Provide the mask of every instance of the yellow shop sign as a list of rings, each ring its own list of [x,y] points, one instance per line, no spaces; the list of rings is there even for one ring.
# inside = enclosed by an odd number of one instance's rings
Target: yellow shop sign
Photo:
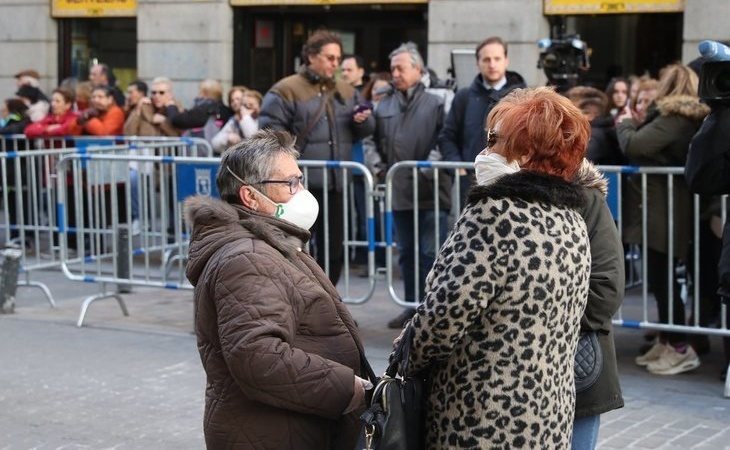
[[[684,12],[685,0],[544,0],[544,14],[549,15],[601,14],[634,13]]]
[[[137,9],[137,0],[51,0],[51,12],[53,17],[71,17],[75,18],[92,17],[135,17]]]

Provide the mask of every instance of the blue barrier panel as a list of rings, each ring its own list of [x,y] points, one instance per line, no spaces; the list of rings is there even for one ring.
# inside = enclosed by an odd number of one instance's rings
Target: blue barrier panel
[[[619,178],[622,175],[619,173],[610,172],[606,173],[603,173],[608,182],[608,192],[606,200],[614,220],[618,220],[619,213],[619,209],[621,205],[620,198],[618,190],[618,186]]]
[[[176,169],[177,193],[177,199],[180,203],[188,197],[195,195],[203,195],[220,198],[216,183],[216,175],[219,166],[210,164],[179,164]]]

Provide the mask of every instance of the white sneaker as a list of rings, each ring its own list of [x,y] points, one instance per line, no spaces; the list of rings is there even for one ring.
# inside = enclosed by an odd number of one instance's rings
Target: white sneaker
[[[639,356],[635,358],[635,363],[640,366],[646,366],[650,363],[659,359],[662,355],[667,349],[667,345],[657,341],[651,349],[644,354]]]
[[[684,353],[678,352],[675,348],[670,345],[666,345],[667,350],[656,361],[650,362],[647,366],[647,370],[653,374],[662,375],[673,375],[690,371],[700,367],[700,361],[696,353],[692,347],[689,345]]]
[[[139,235],[141,232],[140,222],[137,218],[132,220],[131,229],[131,234],[134,236]]]

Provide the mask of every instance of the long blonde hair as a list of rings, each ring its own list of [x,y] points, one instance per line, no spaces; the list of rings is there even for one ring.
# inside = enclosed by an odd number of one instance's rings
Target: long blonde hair
[[[685,95],[697,97],[698,93],[698,78],[694,71],[686,65],[677,64],[673,64],[661,69],[660,76],[659,85],[657,89],[657,100],[668,96]]]

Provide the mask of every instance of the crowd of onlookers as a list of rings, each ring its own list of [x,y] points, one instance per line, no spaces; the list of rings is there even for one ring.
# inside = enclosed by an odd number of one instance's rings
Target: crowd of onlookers
[[[293,155],[309,160],[362,161],[381,182],[386,170],[403,161],[461,161],[475,164],[476,178],[465,170],[443,171],[437,178],[428,166],[410,169],[392,177],[392,223],[398,245],[405,301],[418,304],[437,283],[433,271],[429,285],[426,280],[447,237],[452,198],[462,198],[453,209],[459,210],[502,177],[541,173],[563,177],[565,183],[578,183],[557,149],[572,147],[577,135],[586,136],[589,121],[591,132],[586,146],[582,139],[577,157],[594,173],[592,164],[664,167],[684,167],[691,141],[710,109],[698,97],[698,65],[670,64],[661,70],[657,80],[646,75],[611,79],[605,89],[575,85],[560,96],[549,90],[516,91],[526,87],[523,77],[509,69],[508,46],[500,37],[488,37],[474,49],[478,73],[471,84],[455,91],[427,68],[415,44],[405,43],[390,52],[390,71],[368,75],[361,57],[342,54],[342,42],[337,34],[322,30],[310,36],[302,51],[303,64],[297,72],[277,82],[265,95],[238,85],[231,88],[224,103],[221,82],[203,79],[193,105],[186,109],[175,99],[172,80],[163,77],[130,83],[124,96],[108,66],[96,63],[89,71],[89,81],[65,80],[48,97],[39,88],[39,74],[31,69],[18,73],[16,96],[3,101],[0,134],[24,134],[29,138],[88,135],[99,136],[198,136],[210,142],[217,155],[232,147],[224,157],[249,152],[252,159],[266,159],[249,146],[286,147],[290,173],[273,178],[272,167],[227,166],[223,178],[232,176],[227,202],[252,209],[257,220],[267,216],[257,209],[259,200],[268,204],[278,220],[290,201],[304,188]],[[659,324],[712,326],[721,321],[716,286],[721,233],[720,198],[702,198],[697,231],[691,193],[681,175],[668,184],[666,175],[622,175],[622,244],[639,245],[646,234],[647,286],[656,298]],[[611,320],[622,299],[624,273],[599,274],[595,259],[588,272],[606,291],[594,301],[590,298],[583,314],[573,311],[569,332],[574,333],[590,324],[602,337],[602,359],[611,366],[593,391],[566,399],[565,427],[575,416],[573,448],[594,448],[600,414],[622,406],[611,335]],[[309,171],[306,189],[322,208],[306,210],[315,260],[326,272],[316,282],[336,287],[345,256],[343,212],[349,198],[343,173],[327,168]],[[700,364],[699,355],[710,349],[707,336],[664,330],[647,336],[648,342],[635,361],[655,375],[672,375],[696,369]],[[679,278],[689,279],[695,266],[700,266],[698,317],[687,317]],[[355,171],[351,181],[359,241],[365,239],[365,175]],[[415,309],[407,309],[388,324],[393,328],[423,325]],[[615,240],[621,254],[618,232],[609,213],[602,211],[607,218],[601,235]],[[507,310],[502,316],[538,317],[541,307]],[[592,186],[604,211],[606,180],[599,174]],[[450,283],[435,295],[443,303],[466,282]],[[479,308],[489,306],[476,289],[463,297],[478,297]],[[492,336],[462,331],[472,339],[488,341]],[[527,108],[522,116],[507,117],[511,108]],[[484,266],[474,267],[474,277],[487,277]],[[543,130],[521,146],[515,143],[537,130]],[[699,260],[695,263],[691,245],[700,245]],[[521,123],[522,131],[510,133],[509,123]],[[650,206],[642,223],[642,196]],[[525,263],[526,268],[538,267],[538,257]],[[534,111],[538,104],[547,109],[542,116]],[[461,277],[465,269],[459,265],[452,273]],[[467,245],[451,239],[446,244],[456,247]],[[538,290],[525,293],[524,299],[533,299]],[[730,359],[730,341],[725,339],[726,356]],[[275,131],[255,135],[259,128]],[[538,141],[543,148],[527,148]],[[530,351],[522,359],[536,359]],[[543,161],[531,158],[542,153]]]
[[[126,96],[117,85],[112,69],[104,64],[95,64],[90,68],[88,81],[66,78],[49,96],[41,90],[39,82],[40,76],[36,70],[25,70],[16,74],[17,89],[14,96],[4,100],[0,109],[0,135],[25,135],[29,138],[45,138],[67,136],[182,136],[205,137],[218,153],[258,131],[258,116],[261,106],[262,96],[259,92],[235,85],[228,91],[227,104],[223,102],[223,87],[218,80],[207,79],[202,81],[193,105],[186,110],[175,97],[172,80],[165,77],[154,78],[149,84],[141,80],[136,80],[127,85]]]
[[[173,82],[165,77],[130,82],[124,94],[117,85],[112,69],[103,63],[91,66],[88,81],[65,79],[49,96],[40,89],[38,72],[30,69],[16,73],[17,91],[3,102],[0,109],[0,135],[23,134],[29,138],[88,135],[97,136],[192,136],[206,138],[217,154],[249,137],[261,127],[285,130],[297,136],[297,146],[305,159],[352,160],[365,163],[376,177],[382,177],[385,169],[402,160],[476,161],[486,144],[485,118],[502,97],[526,85],[521,75],[509,70],[507,43],[496,37],[484,40],[475,51],[478,73],[473,83],[456,92],[443,83],[424,64],[416,48],[406,44],[391,53],[391,71],[367,74],[364,61],[358,55],[342,55],[337,39],[326,33],[317,35],[304,55],[306,63],[297,73],[276,83],[264,98],[260,92],[241,86],[230,87],[225,100],[221,82],[210,79],[203,80],[193,104],[186,109],[175,97]],[[564,93],[591,123],[591,135],[585,157],[598,165],[684,166],[690,139],[709,110],[697,99],[697,66],[674,64],[661,69],[658,80],[647,75],[611,78],[605,89],[578,85]],[[657,299],[660,322],[669,322],[669,285],[673,285],[673,323],[686,323],[679,283],[667,280],[667,267],[692,268],[692,200],[683,180],[677,179],[674,186],[673,230],[676,235],[668,239],[668,189],[664,178],[649,176],[646,194],[649,202],[649,285]],[[422,285],[437,249],[432,245],[445,239],[426,233],[437,221],[445,234],[451,180],[447,174],[441,178],[441,216],[432,218],[433,192],[426,170],[418,178],[423,190],[418,206],[412,203],[409,177],[398,177],[394,197],[394,224],[404,255],[410,254],[418,238],[420,268],[407,257],[400,258],[406,283],[406,300],[415,301],[423,294],[412,289]],[[720,238],[718,224],[720,208],[718,199],[703,201],[700,224],[702,282],[700,326],[717,321],[718,312],[712,291]],[[708,347],[706,337],[690,338],[682,333],[664,333],[650,344],[648,356],[636,360],[656,373],[690,370],[700,364],[697,355]],[[639,176],[623,176],[623,240],[627,245],[641,243],[641,182]],[[339,191],[329,186],[330,277],[336,284],[343,257]],[[353,183],[358,239],[365,239],[364,183],[356,172]],[[324,217],[319,217],[313,229],[316,259],[324,266]],[[458,189],[463,207],[475,179],[461,170]],[[413,237],[412,210],[422,210],[422,233]],[[325,189],[316,176],[310,179],[310,188],[322,204]],[[407,310],[390,323],[396,329],[409,319],[414,310]],[[660,367],[649,363],[669,360]],[[667,247],[670,240],[675,243],[671,253]]]

